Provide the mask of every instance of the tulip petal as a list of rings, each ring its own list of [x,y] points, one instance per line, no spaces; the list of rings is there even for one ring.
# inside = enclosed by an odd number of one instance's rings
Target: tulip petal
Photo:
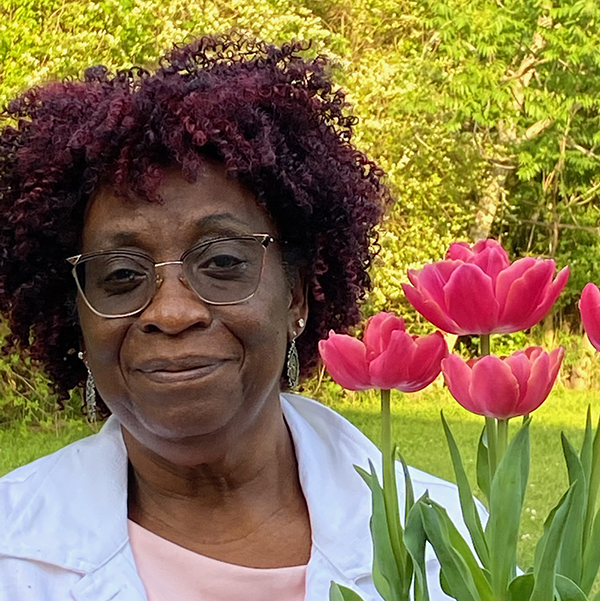
[[[440,261],[433,264],[427,264],[419,273],[409,269],[409,279],[413,284],[423,295],[425,299],[430,299],[434,301],[443,308],[445,308],[445,301],[444,288],[453,273],[462,263],[459,261]]]
[[[531,372],[526,395],[522,396],[515,410],[514,415],[523,415],[531,412],[538,408],[547,398],[551,391],[557,377],[564,354],[564,349],[559,347],[550,353],[542,352],[534,359],[532,354]]]
[[[504,270],[497,278],[495,290],[497,300],[501,308],[505,307],[507,297],[513,282],[522,277],[524,273],[530,269],[536,264],[537,260],[532,257],[524,257],[517,260]]]
[[[446,342],[443,336],[440,332],[436,332],[430,335],[418,337],[414,340],[415,350],[408,368],[408,378],[396,387],[404,392],[414,392],[425,388],[435,380],[441,371],[441,360],[448,356],[448,350]]]
[[[538,308],[543,301],[555,270],[555,263],[551,260],[538,261],[520,277],[508,284],[508,277],[511,267],[502,273],[502,286],[509,285],[506,301],[499,319],[501,331],[507,333],[522,330],[532,326],[536,322],[532,321],[534,310]]]
[[[474,264],[481,268],[484,273],[491,277],[494,287],[499,273],[508,268],[510,264],[506,251],[501,246],[497,245],[495,246],[488,246],[483,251],[476,255],[472,261]]]
[[[345,388],[351,390],[365,390],[372,387],[370,382],[366,357],[366,348],[362,342],[350,336],[330,332],[329,339],[319,341],[319,351],[327,369],[333,380]]]
[[[495,299],[491,278],[475,265],[469,264],[461,264],[452,274],[444,290],[449,317],[458,325],[461,334],[487,334],[493,332],[497,323],[498,311],[498,304]]]
[[[473,365],[470,389],[470,396],[482,415],[504,419],[511,416],[519,399],[519,390],[518,383],[509,366],[498,357],[489,355],[481,358]]]
[[[492,238],[478,240],[472,247],[474,253],[478,254],[482,253],[485,249],[494,249],[498,251],[502,254],[507,265],[510,263],[508,255],[506,251],[498,241]]]
[[[565,352],[563,347],[561,346],[555,349],[551,352],[549,356],[550,360],[550,379],[553,380],[557,377],[561,367]]]
[[[411,364],[413,356],[416,350],[416,346],[412,338],[408,333],[396,330],[392,333],[388,347],[374,360],[369,365],[369,373],[370,379],[373,385],[381,389],[390,389],[398,387],[409,378],[409,367]]]
[[[528,386],[528,382],[530,375],[532,362],[526,353],[517,351],[504,359],[504,363],[508,365],[517,381],[519,389],[519,398],[523,399],[527,393]]]
[[[481,414],[478,407],[471,398],[470,387],[472,372],[471,367],[457,355],[451,354],[441,361],[441,366],[445,382],[451,394],[459,404],[472,413]]]
[[[449,247],[446,254],[446,260],[460,260],[466,262],[473,258],[474,254],[472,250],[470,245],[466,242],[452,242]]]
[[[413,287],[407,284],[402,284],[403,290],[407,299],[414,308],[426,319],[434,325],[444,331],[455,334],[459,334],[463,333],[455,322],[449,318],[444,308],[432,300],[426,299],[420,291]]]
[[[569,278],[569,267],[564,267],[557,275],[546,291],[544,297],[538,306],[534,310],[529,318],[528,323],[532,325],[526,325],[526,328],[534,325],[544,318],[564,288]]]
[[[363,342],[367,349],[367,359],[371,360],[378,356],[387,348],[392,332],[396,330],[405,331],[404,319],[392,313],[384,312],[380,312],[367,320],[365,331],[363,337]]]
[[[587,335],[591,343],[596,349],[600,351],[600,290],[594,283],[587,283],[583,290],[579,304],[580,311],[583,325]]]

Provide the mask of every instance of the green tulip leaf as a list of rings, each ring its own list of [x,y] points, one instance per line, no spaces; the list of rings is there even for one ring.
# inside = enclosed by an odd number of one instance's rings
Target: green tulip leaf
[[[489,568],[489,552],[482,524],[475,502],[470,484],[465,470],[463,464],[460,451],[442,411],[441,419],[448,445],[454,469],[459,496],[463,519],[471,537],[474,547],[483,566]]]
[[[517,544],[519,535],[520,518],[523,502],[523,493],[528,475],[529,453],[529,420],[527,420],[511,441],[497,469],[493,479],[490,497],[490,515],[486,528],[486,537],[490,554],[490,568],[492,585],[496,598],[503,599],[509,583],[515,577]]]
[[[399,452],[398,454],[402,467],[404,476],[405,492],[404,523],[407,524],[409,513],[415,502],[414,495],[414,490],[408,466],[403,457]],[[406,578],[412,578],[415,570],[413,559],[409,552],[406,550],[404,554],[405,558],[405,570]],[[402,535],[403,536],[402,543],[403,548],[406,549],[406,543],[404,539],[406,535],[405,531]],[[394,455],[396,451],[394,447]],[[418,601],[416,597],[414,601]]]
[[[586,477],[578,454],[565,435],[561,434],[563,451],[567,465],[570,485],[573,489],[571,507],[567,519],[563,539],[558,558],[557,573],[562,574],[574,582],[580,583],[582,576],[582,563],[583,535],[587,495],[585,488]]]
[[[418,503],[421,507],[422,522],[427,538],[433,547],[440,564],[442,585],[453,597],[462,601],[493,601],[493,596],[487,573],[478,563],[469,546],[463,538],[449,517],[445,509],[429,499],[421,499]]]
[[[524,502],[527,489],[530,466],[530,454],[529,433],[528,428],[531,422],[531,418],[529,417],[524,420],[521,430],[527,428],[526,440],[527,440],[522,449],[521,472],[521,508]]]
[[[405,490],[405,524],[408,517],[409,512],[415,502],[414,494],[414,490],[407,463],[404,458],[400,453],[397,453],[402,466],[404,476]],[[396,454],[396,447],[394,447],[394,454]]]
[[[564,502],[568,493],[568,490],[561,498],[554,508],[552,508],[544,522],[543,533],[536,545],[534,560],[534,565],[538,565],[540,563],[545,544],[551,525],[558,510]]]
[[[588,601],[586,594],[570,579],[560,574],[556,575],[555,587],[561,601]]]
[[[386,514],[383,490],[380,484],[373,464],[369,460],[369,472],[357,466],[355,468],[370,488],[372,495],[372,514],[370,524],[373,543],[373,579],[376,589],[385,601],[403,601],[409,597],[402,592],[410,590],[410,582],[405,582],[405,575],[403,569],[404,565],[399,566],[394,555]],[[398,521],[397,528],[401,527]]]
[[[534,576],[532,572],[515,577],[510,583],[508,589],[508,601],[529,601],[534,585]]]
[[[429,601],[428,589],[426,576],[425,553],[427,539],[425,530],[423,524],[422,507],[423,503],[428,497],[427,491],[410,509],[407,516],[404,535],[404,541],[408,552],[413,562],[415,579],[414,586],[414,601]]]
[[[594,520],[596,512],[596,502],[599,486],[600,488],[600,419],[599,419],[594,436],[592,445],[591,464],[589,469],[588,486],[588,493],[586,515],[584,530],[584,549],[587,548],[588,539],[592,534],[592,524]]]
[[[489,505],[491,484],[490,477],[489,450],[487,444],[486,427],[484,426],[478,442],[477,453],[476,473],[477,475],[477,486],[482,492]]]
[[[567,520],[573,504],[574,483],[560,502],[558,508],[555,512],[547,530],[538,544],[543,543],[543,549],[536,559],[540,558],[534,567],[534,574],[535,582],[530,601],[547,601],[554,598],[556,566]]]
[[[583,563],[582,576],[580,586],[585,593],[589,594],[600,568],[600,509],[596,514],[592,527],[590,536],[587,541],[583,555]]]
[[[593,441],[592,419],[591,412],[591,406],[588,405],[586,416],[586,423],[584,433],[584,437],[579,457],[581,462],[586,479],[586,481],[589,485],[592,463]]]
[[[406,551],[403,539],[403,534],[402,523],[400,520],[400,514],[398,498],[398,492],[396,476],[396,448],[394,444],[391,453],[391,460],[393,467],[391,471],[391,487],[393,492],[389,496],[390,505],[389,510],[392,515],[387,517],[388,525],[388,530],[390,534],[394,556],[403,580],[406,581],[406,590],[408,591],[412,577],[412,563]]]
[[[363,601],[362,597],[354,591],[348,588],[338,584],[334,582],[332,582],[330,587],[329,596],[330,601]]]

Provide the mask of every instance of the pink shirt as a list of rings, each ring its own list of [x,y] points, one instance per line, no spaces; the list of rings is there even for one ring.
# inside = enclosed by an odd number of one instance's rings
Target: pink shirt
[[[271,601],[275,599],[283,601],[304,601],[306,566],[262,569],[240,566],[219,561],[196,553],[171,542],[128,520],[128,529],[130,541],[138,572],[146,590],[149,601]]]

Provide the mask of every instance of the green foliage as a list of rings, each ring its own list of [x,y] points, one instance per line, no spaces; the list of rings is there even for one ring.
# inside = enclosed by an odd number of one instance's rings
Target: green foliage
[[[55,422],[58,407],[65,409],[62,419],[80,419],[82,415],[81,397],[78,390],[73,392],[70,399],[64,403],[59,403],[57,396],[53,393],[50,384],[39,368],[31,364],[30,360],[22,361],[15,355],[8,355],[0,359],[0,429],[18,423],[22,429],[30,425],[49,426]]]
[[[273,41],[285,41],[291,38],[312,39],[319,45],[334,38],[317,17],[291,0],[253,1],[238,0],[185,2],[181,0],[91,0],[87,3],[76,0],[2,0],[0,7],[0,55],[3,59],[0,69],[0,101],[1,105],[27,87],[53,79],[79,76],[86,67],[96,64],[103,64],[111,69],[123,68],[132,64],[145,65],[154,63],[164,51],[195,36],[236,28]]]
[[[295,39],[314,40],[310,53],[326,53],[335,63],[334,79],[345,87],[358,119],[354,142],[385,169],[389,186],[397,199],[380,230],[379,251],[372,272],[374,287],[366,300],[365,315],[387,308],[406,315],[413,332],[427,331],[429,327],[407,304],[400,287],[408,270],[442,258],[451,240],[469,240],[489,209],[489,233],[502,238],[514,258],[524,254],[553,256],[559,265],[571,265],[571,277],[557,314],[563,328],[579,333],[576,303],[584,283],[600,279],[600,80],[600,7],[592,0],[522,0],[296,0],[86,0],[0,0],[0,106],[30,86],[54,79],[80,77],[85,67],[101,63],[114,70],[134,64],[153,65],[164,51],[195,36],[234,29],[276,42]],[[33,421],[46,418],[20,404],[29,387],[11,373],[19,373],[55,407],[46,381],[30,366],[16,367],[9,357],[0,366],[2,380],[22,383],[2,398],[0,410],[9,420],[22,415]],[[574,346],[565,363],[576,368],[588,355]],[[519,346],[518,341],[505,340],[506,353]]]
[[[427,41],[423,46],[422,70],[423,84],[414,89],[416,111],[429,111],[451,131],[463,131],[487,164],[487,171],[496,175],[496,189],[486,191],[484,178],[480,180],[479,193],[482,200],[490,200],[488,192],[493,192],[491,232],[504,238],[515,254],[536,254],[555,257],[560,265],[572,264],[574,273],[562,303],[572,307],[584,282],[600,279],[599,228],[600,207],[599,196],[600,157],[596,153],[600,128],[600,9],[597,3],[578,0],[566,0],[558,5],[537,0],[496,2],[481,0],[466,3],[460,0],[421,0],[418,5]]]

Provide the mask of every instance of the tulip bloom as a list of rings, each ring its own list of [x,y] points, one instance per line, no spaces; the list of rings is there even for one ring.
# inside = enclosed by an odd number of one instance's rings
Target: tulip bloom
[[[600,290],[594,283],[588,283],[583,290],[579,304],[579,307],[583,325],[587,335],[592,345],[600,352]]]
[[[337,334],[331,331],[328,338],[319,342],[319,352],[332,378],[346,389],[357,390],[376,388],[387,390],[395,388],[405,392],[412,392],[426,388],[439,374],[441,360],[449,354],[443,335],[439,332],[426,336],[419,337],[408,334],[405,330],[404,319],[393,314],[382,312],[370,318],[367,322],[362,341],[347,335]]]
[[[467,362],[453,354],[442,361],[442,369],[446,383],[453,397],[465,408],[471,412],[488,417],[504,419],[527,414],[538,408],[548,396],[555,382],[565,351],[561,346],[550,353],[543,351],[541,347],[529,347],[502,359],[491,355],[481,357]]]
[[[497,241],[490,239],[478,241],[473,247],[463,242],[453,243],[448,250],[445,260],[425,266],[421,271],[409,270],[408,275],[411,284],[402,284],[405,295],[414,308],[432,323],[441,329],[457,335],[503,333],[509,333],[527,329],[539,322],[547,313],[565,286],[569,275],[568,267],[563,268],[554,279],[555,263],[551,258],[546,260],[524,257],[511,264],[506,252]]]

